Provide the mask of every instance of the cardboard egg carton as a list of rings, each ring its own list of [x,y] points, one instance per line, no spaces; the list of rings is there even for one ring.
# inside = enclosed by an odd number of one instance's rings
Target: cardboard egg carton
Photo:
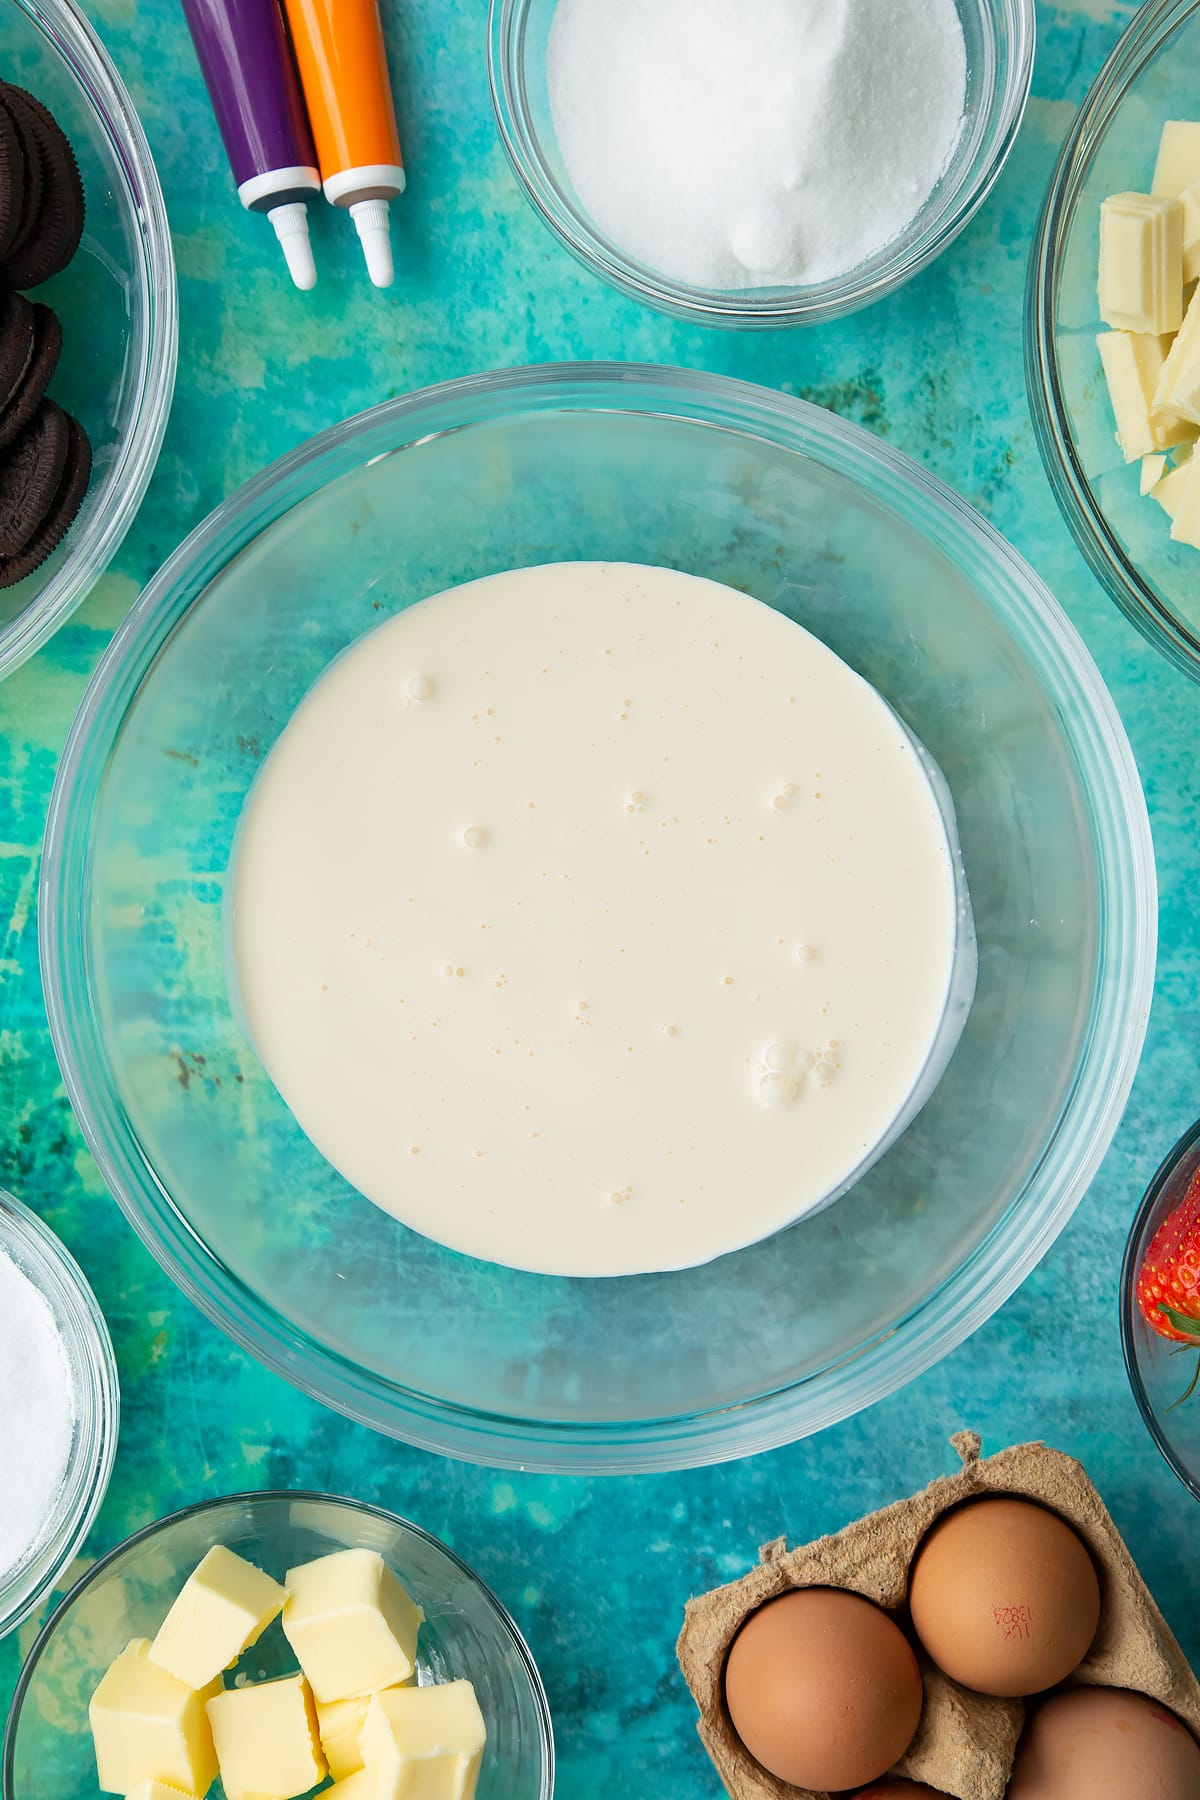
[[[1078,1462],[1039,1443],[1017,1446],[981,1461],[979,1437],[964,1432],[952,1440],[964,1463],[960,1473],[937,1480],[925,1490],[815,1542],[789,1551],[783,1539],[762,1548],[760,1565],[744,1578],[689,1601],[678,1645],[679,1662],[700,1712],[699,1734],[732,1800],[834,1800],[834,1796],[788,1785],[765,1771],[743,1747],[732,1727],[724,1704],[723,1673],[728,1650],[741,1624],[763,1603],[791,1589],[815,1586],[849,1589],[883,1606],[905,1627],[909,1570],[915,1553],[932,1525],[947,1509],[986,1493],[1018,1496],[1042,1503],[1071,1524],[1089,1548],[1101,1581],[1101,1619],[1092,1649],[1071,1680],[1075,1683],[1133,1689],[1164,1703],[1200,1736],[1200,1688],[1097,1492]],[[930,1663],[909,1631],[921,1664],[926,1699],[916,1738],[890,1773],[925,1783],[955,1800],[1003,1800],[1025,1716],[1024,1702],[985,1697],[960,1687]]]

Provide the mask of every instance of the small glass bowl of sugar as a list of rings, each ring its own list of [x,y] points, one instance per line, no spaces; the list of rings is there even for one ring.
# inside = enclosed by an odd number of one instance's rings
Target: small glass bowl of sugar
[[[38,1217],[9,1194],[0,1189],[0,1465],[5,1471],[0,1513],[0,1638],[13,1629],[37,1607],[70,1563],[97,1513],[109,1483],[118,1436],[119,1398],[116,1366],[107,1326],[83,1274],[59,1240]]]
[[[489,78],[500,135],[525,193],[560,239],[587,267],[624,293],[673,316],[709,325],[774,327],[816,323],[868,305],[903,284],[941,253],[988,196],[1012,147],[1029,93],[1036,31],[1035,0],[745,0],[729,7],[696,0],[490,0]]]

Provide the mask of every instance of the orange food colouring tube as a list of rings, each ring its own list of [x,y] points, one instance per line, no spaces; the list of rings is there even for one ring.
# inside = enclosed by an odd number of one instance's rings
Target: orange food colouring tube
[[[394,277],[388,206],[406,185],[377,0],[286,0],[286,12],[318,157],[324,193],[329,202],[348,210],[358,231],[371,280],[378,287],[390,286]]]

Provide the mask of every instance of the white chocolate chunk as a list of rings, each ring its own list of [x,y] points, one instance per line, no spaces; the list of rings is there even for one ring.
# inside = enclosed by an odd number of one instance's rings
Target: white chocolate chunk
[[[1200,354],[1193,361],[1180,367],[1169,391],[1169,405],[1176,416],[1194,423],[1200,422]],[[1165,418],[1165,413],[1157,415]]]
[[[1148,496],[1167,472],[1167,458],[1162,453],[1142,456],[1140,468],[1139,491],[1142,496]]]
[[[1113,329],[1158,336],[1178,329],[1182,317],[1183,295],[1182,248],[1182,207],[1179,199],[1124,193],[1108,197],[1101,205],[1099,302],[1101,319]]]
[[[1151,491],[1152,496],[1173,521],[1182,498],[1190,463],[1186,462],[1176,467],[1163,477]]]
[[[114,1659],[88,1704],[100,1789],[126,1796],[148,1781],[173,1787],[192,1797],[205,1795],[219,1770],[205,1705],[219,1683],[197,1693],[150,1661],[147,1639],[135,1639]]]
[[[1200,548],[1200,458],[1192,457],[1177,472],[1180,478],[1172,516],[1171,535],[1173,540]]]
[[[1170,120],[1163,125],[1151,189],[1152,195],[1173,198],[1181,197],[1185,189],[1200,180],[1200,122]]]
[[[1200,421],[1200,301],[1194,294],[1180,329],[1166,357],[1158,378],[1153,399],[1153,407],[1157,413]]]
[[[228,1800],[290,1800],[314,1787],[326,1774],[325,1760],[320,1747],[315,1709],[309,1684],[301,1674],[225,1691],[206,1702],[223,1783]]]
[[[151,1660],[191,1688],[200,1689],[233,1664],[246,1649],[252,1646],[282,1609],[287,1591],[258,1569],[221,1545],[212,1547],[186,1581],[151,1646]]]
[[[407,1681],[414,1672],[418,1630],[424,1616],[378,1553],[355,1549],[336,1553],[287,1572],[288,1599],[282,1614],[283,1629],[320,1704],[371,1694]]]
[[[1182,212],[1182,262],[1184,283],[1189,284],[1200,278],[1200,179],[1183,191],[1180,197]]]
[[[487,1731],[471,1682],[458,1681],[436,1686],[397,1689],[375,1695],[370,1703],[361,1740],[366,1769],[374,1782],[374,1800],[474,1800]]]
[[[1117,439],[1126,461],[1131,462],[1169,447],[1189,434],[1175,415],[1157,414],[1154,409],[1170,347],[1169,337],[1117,331],[1098,334],[1097,341],[1117,428]]]

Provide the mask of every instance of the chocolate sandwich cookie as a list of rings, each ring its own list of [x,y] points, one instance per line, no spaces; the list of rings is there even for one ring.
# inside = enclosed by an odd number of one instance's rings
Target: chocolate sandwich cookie
[[[0,405],[0,451],[9,446],[32,420],[45,394],[58,362],[63,340],[61,323],[52,308],[36,302],[30,309],[30,346],[19,381],[10,391],[7,403]],[[31,305],[23,296],[7,295],[4,300],[20,299],[25,306]],[[0,378],[0,392],[5,391],[5,382]]]
[[[29,230],[23,230],[0,262],[0,282],[11,288],[34,288],[67,266],[79,245],[84,220],[84,196],[78,167],[71,146],[50,112],[28,91],[7,83],[0,83],[0,99],[17,126],[27,151],[27,180],[32,184],[36,171],[41,177],[41,201]]]
[[[0,588],[12,586],[34,570],[57,548],[76,517],[88,487],[92,466],[91,446],[83,427],[71,415],[63,415],[67,430],[67,450],[64,468],[48,511],[24,549],[11,558],[0,558]]]
[[[30,424],[0,457],[0,559],[12,558],[25,550],[50,511],[66,467],[71,438],[66,414],[52,401],[44,400]]]
[[[16,194],[19,202],[12,231],[3,247],[3,258],[15,255],[31,240],[40,220],[45,192],[45,162],[40,147],[40,123],[37,113],[27,104],[24,90],[15,90],[9,95],[6,84],[0,81],[0,116],[11,125],[18,146],[19,166]]]
[[[23,295],[12,293],[0,294],[0,418],[24,384],[35,352],[36,328],[34,307]]]
[[[26,190],[26,162],[24,146],[8,108],[0,107],[0,257],[6,256],[15,242],[22,222]]]

